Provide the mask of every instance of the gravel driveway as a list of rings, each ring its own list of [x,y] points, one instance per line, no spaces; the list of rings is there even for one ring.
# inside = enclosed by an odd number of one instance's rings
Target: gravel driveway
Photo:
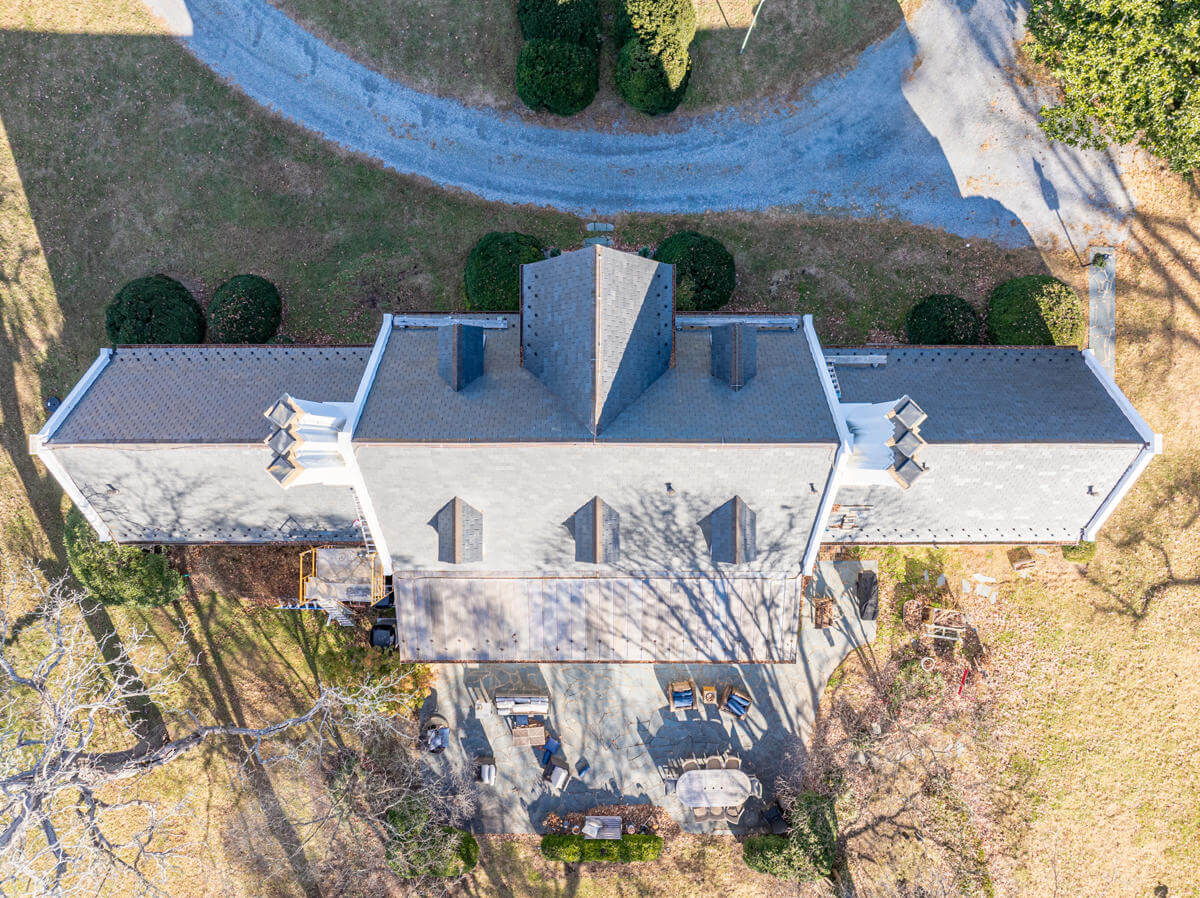
[[[1025,12],[1012,0],[927,0],[909,23],[863,53],[854,69],[818,81],[801,102],[784,106],[765,104],[688,119],[684,129],[668,134],[604,133],[543,127],[508,115],[422,94],[379,76],[313,37],[263,0],[146,0],[199,59],[261,104],[349,149],[364,153],[395,169],[498,201],[545,205],[583,214],[609,215],[625,211],[686,212],[783,206],[858,216],[888,216],[1008,245],[1064,246],[1067,234],[1080,250],[1090,242],[1120,242],[1133,199],[1121,183],[1119,160],[1108,153],[1078,151],[1045,141],[1035,122],[1041,95],[1010,77]]]

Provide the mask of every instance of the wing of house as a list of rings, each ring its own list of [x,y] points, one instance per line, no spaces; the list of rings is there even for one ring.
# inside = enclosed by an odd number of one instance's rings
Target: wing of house
[[[801,574],[810,571],[821,542],[1072,542],[1095,533],[1160,444],[1089,352],[1065,348],[822,350],[809,318],[675,315],[672,267],[607,248],[589,247],[524,267],[520,315],[387,316],[373,347],[123,347],[104,352],[30,445],[105,539],[152,543],[373,541],[393,579],[406,647],[413,657],[450,660],[794,660]]]

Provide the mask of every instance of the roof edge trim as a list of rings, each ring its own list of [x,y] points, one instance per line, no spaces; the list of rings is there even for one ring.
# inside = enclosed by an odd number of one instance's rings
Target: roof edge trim
[[[39,458],[95,531],[102,542],[114,541],[113,534],[99,513],[84,496],[65,467],[55,455],[52,447],[43,444],[40,434],[31,436],[30,441],[31,454]]]
[[[346,431],[352,437],[357,427],[372,388],[393,328],[393,315],[385,314],[352,404],[352,409],[345,426]]]
[[[1111,516],[1149,464],[1153,457],[1161,452],[1161,440],[1159,436],[1157,447],[1151,443],[1144,445],[1130,465],[1122,475],[1082,531],[1082,540],[1094,541],[1099,531]]]
[[[114,350],[110,348],[102,348],[96,359],[78,382],[36,435],[42,442],[49,441],[82,399],[110,362],[114,354]]]
[[[830,377],[823,351],[813,325],[812,314],[805,314],[803,318],[803,326],[816,371],[821,383],[824,395],[839,436],[840,450],[850,451],[851,443],[849,431],[835,390]]]
[[[813,573],[826,528],[825,524],[831,513],[833,504],[840,486],[849,452],[845,445],[840,445],[835,454],[833,465],[828,476],[825,487],[808,540],[802,562],[802,574],[810,577]]]
[[[1113,375],[1100,365],[1092,350],[1090,348],[1082,350],[1082,355],[1088,367],[1142,438],[1147,446],[1152,448],[1154,455],[1163,452],[1161,435],[1157,434],[1137,411],[1118,385]]]

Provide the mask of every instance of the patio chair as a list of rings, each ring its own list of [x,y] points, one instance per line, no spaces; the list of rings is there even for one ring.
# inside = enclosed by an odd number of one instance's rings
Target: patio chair
[[[682,764],[682,771],[687,772],[700,769],[700,764],[696,759],[693,758],[689,759],[685,759]]]
[[[761,798],[763,794],[763,787],[761,782],[756,776],[749,776],[748,778],[750,782],[751,789],[751,793],[754,797]]]
[[[558,752],[561,747],[561,743],[557,739],[548,736],[543,747],[542,758],[542,764],[545,765],[549,764],[553,756]]]
[[[668,688],[669,706],[672,711],[685,711],[698,709],[700,696],[693,681],[689,680],[671,682]]]
[[[741,759],[739,757],[730,755],[732,756],[726,756],[725,761],[725,768],[735,770],[741,769],[742,763]]]
[[[665,778],[664,783],[665,795],[672,795],[676,793],[677,782],[677,778]]]
[[[726,686],[721,695],[720,709],[738,719],[744,719],[747,715],[753,704],[752,698],[742,690],[732,686]]]
[[[545,766],[543,773],[543,779],[549,782],[552,788],[561,789],[565,787],[570,777],[567,768],[552,761]]]
[[[724,809],[724,817],[726,822],[732,825],[739,825],[743,814],[743,805],[736,807],[728,807]]]
[[[716,770],[724,768],[724,762],[722,758],[717,756],[712,756],[707,758],[705,766],[707,770]]]

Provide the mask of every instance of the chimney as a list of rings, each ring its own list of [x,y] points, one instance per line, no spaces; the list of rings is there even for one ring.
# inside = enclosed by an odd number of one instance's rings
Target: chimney
[[[454,323],[438,327],[438,373],[454,391],[459,391],[482,375],[484,358],[484,328]]]
[[[756,345],[756,329],[753,325],[743,324],[729,324],[711,328],[711,375],[729,384],[733,390],[740,390],[756,373],[757,368]]]

